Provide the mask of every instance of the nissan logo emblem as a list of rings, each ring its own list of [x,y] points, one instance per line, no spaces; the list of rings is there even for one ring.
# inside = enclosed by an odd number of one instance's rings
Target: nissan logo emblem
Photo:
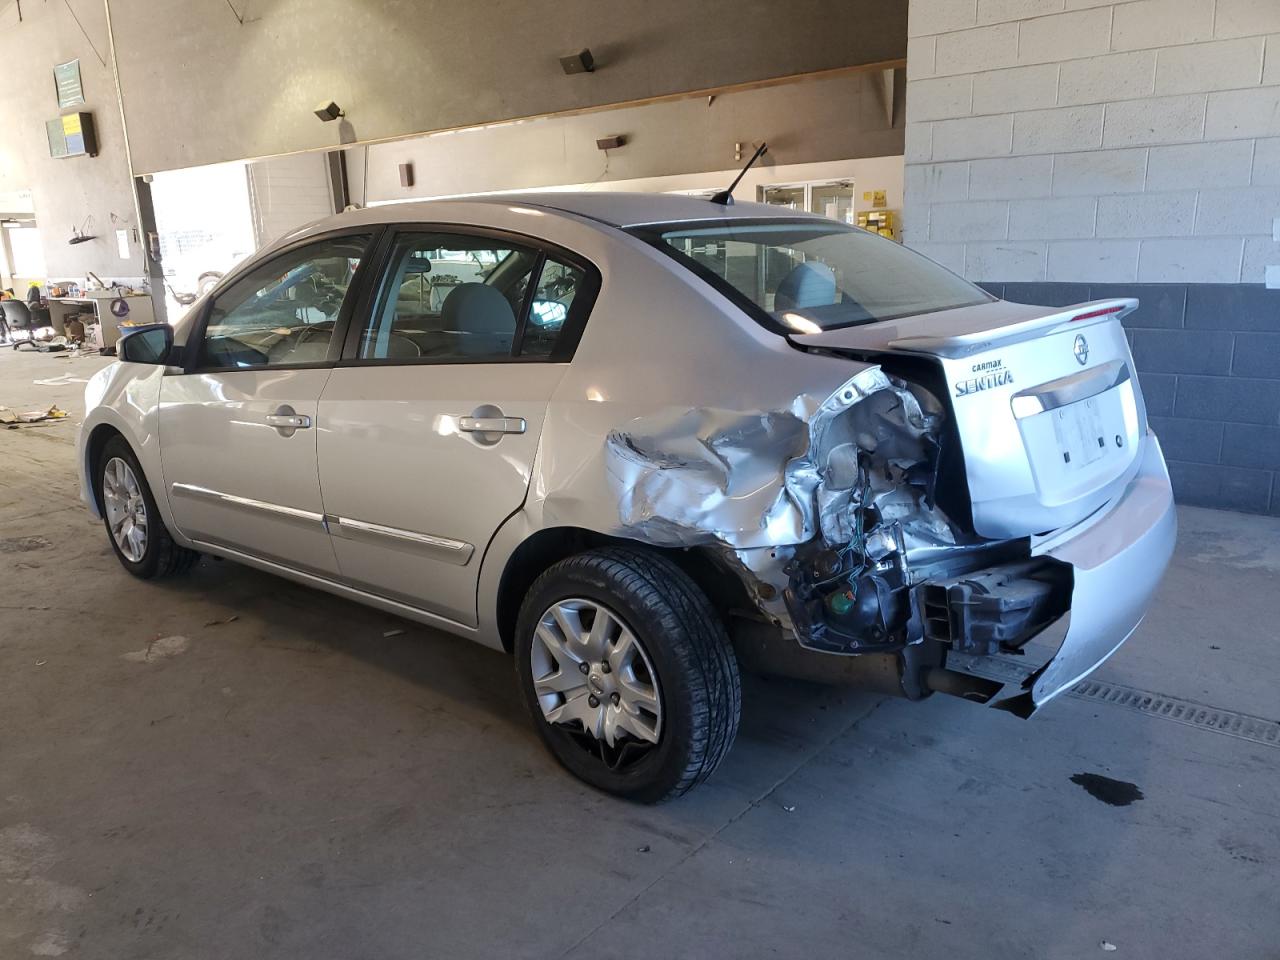
[[[1073,353],[1077,361],[1082,365],[1086,365],[1089,355],[1089,349],[1087,341],[1083,335],[1077,335],[1074,340]]]

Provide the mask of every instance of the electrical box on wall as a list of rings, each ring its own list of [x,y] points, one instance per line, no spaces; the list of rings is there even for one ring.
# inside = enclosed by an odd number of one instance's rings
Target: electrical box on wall
[[[897,240],[896,223],[896,216],[893,210],[872,210],[857,214],[857,225],[861,228],[877,233],[890,239]]]
[[[98,150],[94,121],[91,113],[84,112],[65,115],[46,122],[46,134],[51,158],[61,158],[83,156],[96,157]]]

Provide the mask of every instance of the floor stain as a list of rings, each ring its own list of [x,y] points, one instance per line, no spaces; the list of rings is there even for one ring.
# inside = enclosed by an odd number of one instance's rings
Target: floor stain
[[[151,662],[176,656],[186,651],[191,643],[187,637],[179,635],[174,635],[156,639],[140,650],[132,651],[122,655],[123,659],[133,662]]]
[[[1083,787],[1092,797],[1112,806],[1126,806],[1137,800],[1144,799],[1144,794],[1136,784],[1091,773],[1078,773],[1070,777],[1071,782]]]
[[[12,553],[27,552],[52,546],[51,541],[41,536],[25,536],[27,537],[0,538],[0,553]]]
[[[70,921],[70,916],[88,905],[88,894],[81,889],[52,880],[46,875],[61,857],[53,838],[30,824],[22,823],[0,829],[0,942],[13,942],[30,936],[29,951],[36,956],[60,956],[68,951],[72,942],[62,926]]]

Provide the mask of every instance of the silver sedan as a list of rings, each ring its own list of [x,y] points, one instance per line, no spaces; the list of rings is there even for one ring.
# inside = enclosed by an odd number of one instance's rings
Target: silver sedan
[[[1111,299],[1063,309],[1006,304],[895,243],[838,223],[777,208],[662,195],[558,193],[399,205],[346,213],[287,235],[224,278],[178,324],[136,329],[119,343],[120,361],[93,378],[78,448],[84,495],[126,570],[145,579],[187,570],[201,553],[233,559],[511,652],[530,717],[564,767],[600,789],[650,803],[680,794],[709,776],[729,750],[739,724],[740,667],[870,687],[916,700],[943,691],[1028,716],[1097,667],[1136,629],[1172,552],[1176,528],[1165,461],[1151,432],[1120,320],[1137,302]],[[1071,610],[1070,627],[1053,657],[1013,690],[983,678],[973,664],[1011,656]]]

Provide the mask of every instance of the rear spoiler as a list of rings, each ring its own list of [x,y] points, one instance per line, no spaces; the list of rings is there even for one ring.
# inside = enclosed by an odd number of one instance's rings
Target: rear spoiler
[[[944,357],[960,357],[1001,344],[1015,343],[1058,332],[1076,324],[1084,326],[1123,318],[1137,308],[1139,300],[1132,298],[1113,298],[1083,303],[1059,309],[1041,316],[985,330],[940,336],[920,335],[897,338],[889,342],[890,349],[914,352],[924,352]]]

